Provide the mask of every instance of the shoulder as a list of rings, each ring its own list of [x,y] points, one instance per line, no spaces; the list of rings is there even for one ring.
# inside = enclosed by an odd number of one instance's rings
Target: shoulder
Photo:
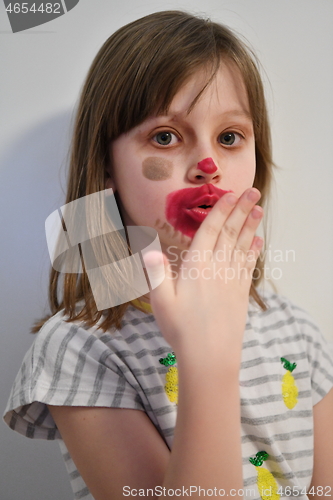
[[[68,322],[67,318],[61,312],[52,317],[43,327],[38,334],[32,348],[31,360],[34,373],[40,373],[43,368],[44,372],[55,374],[79,371],[82,377],[86,373],[94,374],[96,370],[102,371],[101,364],[105,368],[118,372],[126,357],[133,358],[144,349],[149,349],[154,343],[159,343],[162,336],[158,328],[153,315],[148,315],[130,306],[121,321],[121,326],[119,330],[115,328],[103,332],[99,326],[103,318],[94,326],[89,326],[81,322]],[[124,366],[122,371],[126,372]]]
[[[89,326],[82,322],[72,322],[61,312],[55,315],[46,322],[38,333],[33,345],[34,355],[44,355],[47,351],[52,358],[56,352],[58,357],[68,351],[68,353],[73,353],[81,350],[82,348],[87,351],[92,349],[92,355],[96,350],[101,351],[107,350],[115,352],[139,338],[147,338],[150,331],[155,331],[155,335],[160,335],[153,316],[144,313],[130,306],[127,310],[121,322],[121,327],[119,330],[115,328],[105,331],[99,328],[103,318],[93,326]]]
[[[5,413],[5,422],[19,432],[26,435],[31,428],[30,437],[44,437],[57,436],[57,432],[45,405],[66,406],[87,406],[118,407],[143,410],[137,375],[140,371],[149,369],[152,356],[151,352],[163,354],[167,349],[153,316],[129,307],[123,318],[121,330],[114,329],[104,332],[97,326],[91,327],[79,322],[68,322],[66,317],[60,312],[48,320],[37,335],[23,362],[13,385]]]
[[[257,304],[251,302],[249,308],[249,317],[255,320],[263,326],[269,327],[273,329],[279,329],[290,326],[290,329],[294,329],[303,332],[303,336],[306,336],[306,333],[312,332],[316,336],[321,336],[320,331],[314,319],[305,310],[294,303],[288,298],[279,294],[267,291],[260,292],[260,294],[266,306],[266,310],[262,310]]]
[[[333,385],[333,353],[332,344],[328,342],[309,313],[286,297],[275,293],[265,291],[261,295],[268,309],[264,311],[256,304],[250,304],[249,311],[249,322],[260,339],[261,343],[271,351],[281,352],[283,357],[289,357],[293,361],[297,361],[299,369],[303,369],[310,379],[313,393],[313,403],[315,404],[327,394]]]
[[[328,342],[321,332],[316,322],[309,313],[286,297],[269,291],[263,291],[261,296],[266,306],[266,310],[262,310],[257,304],[250,303],[249,310],[249,320],[258,331],[272,337],[276,336],[288,343],[288,339],[309,345],[308,347],[320,348],[320,346],[327,346]]]

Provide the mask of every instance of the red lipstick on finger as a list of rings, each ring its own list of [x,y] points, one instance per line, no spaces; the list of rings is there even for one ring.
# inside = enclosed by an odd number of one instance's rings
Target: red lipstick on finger
[[[166,219],[175,229],[181,231],[183,234],[192,238],[200,226],[203,221],[216,203],[223,195],[232,190],[225,191],[211,184],[205,184],[196,188],[187,188],[175,191],[169,194],[166,199]]]

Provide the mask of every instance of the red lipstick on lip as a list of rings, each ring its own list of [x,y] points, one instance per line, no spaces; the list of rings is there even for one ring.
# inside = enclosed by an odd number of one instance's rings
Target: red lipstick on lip
[[[199,162],[198,163],[197,168],[205,173],[210,174],[211,174],[217,171],[217,167],[214,162],[212,158],[207,158]]]
[[[196,188],[187,188],[175,191],[168,195],[166,201],[166,219],[175,229],[192,238],[202,222],[219,199],[231,190],[225,191],[211,184],[205,184]]]

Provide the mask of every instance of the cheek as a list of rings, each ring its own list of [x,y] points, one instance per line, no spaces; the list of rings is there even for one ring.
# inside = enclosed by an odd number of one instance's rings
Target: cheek
[[[249,159],[244,159],[244,161],[235,166],[229,169],[227,174],[224,180],[223,189],[229,189],[233,190],[238,197],[242,195],[245,190],[253,186],[255,175],[256,169],[255,165],[255,161],[249,161]]]
[[[256,161],[255,154],[254,150],[252,154],[252,152],[247,154],[240,166],[240,175],[243,180],[244,180],[244,184],[246,185],[245,189],[252,186],[255,178],[256,170]]]
[[[144,177],[150,180],[155,181],[162,181],[171,178],[173,170],[173,165],[171,161],[162,158],[154,157],[148,157],[143,161],[142,166],[142,173]]]

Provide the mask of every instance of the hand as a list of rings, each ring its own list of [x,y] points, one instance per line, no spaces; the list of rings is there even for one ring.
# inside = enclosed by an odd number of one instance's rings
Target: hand
[[[253,271],[263,243],[262,239],[254,235],[263,215],[262,208],[255,205],[260,198],[260,192],[254,188],[249,188],[239,199],[232,193],[226,194],[219,200],[205,219],[196,233],[189,248],[185,261],[182,262],[176,280],[171,271],[167,258],[154,252],[147,253],[144,259],[149,273],[159,273],[158,264],[164,263],[166,276],[163,282],[150,293],[151,304],[158,323],[164,336],[179,356],[179,352],[190,349],[192,353],[218,352],[221,345],[224,352],[228,349],[241,351],[242,339],[244,330]]]

